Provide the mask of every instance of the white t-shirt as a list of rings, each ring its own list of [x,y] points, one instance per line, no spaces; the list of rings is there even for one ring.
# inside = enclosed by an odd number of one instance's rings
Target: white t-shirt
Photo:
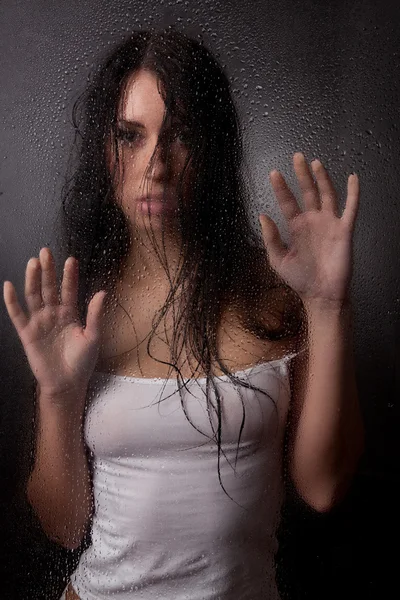
[[[282,467],[283,439],[290,396],[288,364],[289,357],[260,365],[235,373],[238,377],[266,391],[272,399],[260,392],[233,385],[225,375],[217,379],[222,408],[222,451],[220,461],[221,480],[231,499],[224,493],[218,478],[216,442],[198,431],[189,423],[182,407],[176,380],[132,378],[95,372],[90,383],[89,400],[85,423],[85,440],[94,454],[94,487],[95,509],[92,527],[92,544],[82,555],[78,566],[71,578],[72,585],[82,600],[105,600],[111,597],[121,600],[279,600],[275,580],[276,529],[279,523],[283,491]],[[187,380],[187,387],[182,389],[185,410],[194,425],[209,436],[213,436],[204,393],[206,379]],[[237,454],[237,444],[243,413],[240,395],[245,406],[245,421]],[[215,412],[211,411],[215,430],[218,422]],[[216,407],[215,394],[211,386],[210,393]]]

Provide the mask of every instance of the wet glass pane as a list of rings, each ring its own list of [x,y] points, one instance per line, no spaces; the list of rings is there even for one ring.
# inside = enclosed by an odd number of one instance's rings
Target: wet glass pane
[[[0,230],[3,299],[1,314],[1,556],[3,598],[102,600],[106,598],[285,599],[375,596],[391,584],[392,571],[387,534],[393,529],[398,415],[399,344],[398,211],[398,7],[376,2],[210,2],[152,1],[17,3],[4,0],[0,8],[1,55]]]

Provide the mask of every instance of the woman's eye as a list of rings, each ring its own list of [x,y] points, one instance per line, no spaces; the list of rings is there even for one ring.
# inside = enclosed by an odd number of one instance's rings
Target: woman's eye
[[[129,145],[132,144],[138,140],[140,136],[137,132],[133,132],[121,130],[120,129],[117,133],[117,139],[119,139],[125,142]]]
[[[183,129],[176,131],[174,135],[174,139],[175,139],[186,145],[191,143],[190,142],[191,138],[190,133],[190,131]]]

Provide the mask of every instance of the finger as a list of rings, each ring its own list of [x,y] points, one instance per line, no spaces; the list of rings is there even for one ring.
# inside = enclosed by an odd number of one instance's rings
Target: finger
[[[358,212],[359,204],[359,180],[356,174],[349,175],[347,189],[348,190],[345,208],[342,217],[342,219],[352,230],[354,226]]]
[[[277,270],[280,263],[287,253],[287,249],[282,241],[279,230],[272,218],[267,215],[262,214],[258,216],[262,229],[263,238],[268,255],[269,262],[273,269]]]
[[[73,257],[71,256],[67,258],[64,267],[63,278],[61,288],[61,301],[63,305],[69,306],[72,308],[76,308],[77,304],[78,282],[78,261]]]
[[[57,282],[54,259],[49,248],[42,248],[40,251],[39,256],[42,269],[42,275],[41,279],[42,285],[42,296],[44,304],[55,306],[59,304],[57,286]]]
[[[322,209],[327,210],[338,216],[338,212],[337,195],[335,189],[327,171],[319,160],[316,159],[311,162],[311,166],[315,175],[319,192],[320,194]]]
[[[99,339],[100,335],[101,320],[103,311],[104,303],[104,299],[106,295],[106,291],[100,291],[95,294],[88,305],[88,309],[86,321],[86,325],[85,330],[87,338],[92,341],[96,341]]]
[[[288,222],[297,216],[301,211],[299,206],[295,197],[287,185],[285,180],[278,170],[274,170],[270,172],[270,180],[281,210],[285,218]]]
[[[318,189],[314,181],[307,162],[304,156],[301,152],[296,152],[293,157],[294,168],[302,194],[305,211],[315,210],[319,210],[320,204]]]
[[[4,281],[3,288],[3,295],[8,314],[18,333],[28,324],[28,319],[21,307],[18,301],[17,295],[14,287],[12,283],[8,281]]]
[[[41,293],[41,264],[38,258],[32,258],[27,262],[25,281],[25,298],[27,306],[30,312],[38,311],[44,306]]]

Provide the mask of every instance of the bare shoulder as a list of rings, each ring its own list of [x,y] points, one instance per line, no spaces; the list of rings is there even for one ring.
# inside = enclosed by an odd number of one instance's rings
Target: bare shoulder
[[[297,338],[281,340],[269,340],[257,335],[247,323],[254,318],[254,315],[240,315],[237,310],[231,309],[224,318],[222,330],[223,334],[223,340],[221,344],[226,354],[235,358],[235,364],[245,367],[262,362],[278,360],[295,351],[297,347]],[[279,327],[285,307],[285,298],[277,292],[274,300],[271,295],[269,302],[259,308],[257,312],[256,320],[264,326],[274,329]]]

